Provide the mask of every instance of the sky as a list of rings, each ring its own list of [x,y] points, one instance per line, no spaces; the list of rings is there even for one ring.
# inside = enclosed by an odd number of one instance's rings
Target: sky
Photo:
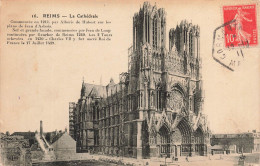
[[[9,20],[30,20],[32,14],[40,15],[45,13],[52,14],[58,13],[66,15],[70,13],[75,14],[97,14],[100,19],[112,21],[111,25],[104,27],[111,29],[113,36],[111,42],[84,42],[80,41],[72,42],[62,41],[53,46],[27,46],[7,45],[3,36],[1,36],[1,54],[0,65],[1,69],[0,100],[0,132],[8,131],[11,133],[15,131],[39,131],[40,120],[43,120],[44,131],[63,130],[69,125],[68,113],[69,109],[69,102],[76,102],[79,98],[83,76],[86,82],[99,84],[101,77],[103,85],[107,84],[112,77],[118,83],[120,73],[127,71],[128,49],[132,44],[132,18],[142,5],[142,1],[125,1],[120,3],[116,1],[109,2],[103,1],[96,2],[84,1],[73,2],[65,1],[41,1],[2,1],[5,6],[2,11],[1,20],[1,31],[5,34]],[[200,26],[200,48],[202,63],[203,84],[205,92],[204,112],[208,117],[210,128],[213,133],[229,133],[242,132],[255,129],[260,130],[260,107],[259,46],[244,49],[244,60],[242,66],[233,72],[227,69],[214,60],[212,56],[213,31],[219,26],[223,24],[222,5],[231,5],[233,1],[226,2],[222,1],[156,1],[150,1],[151,5],[156,3],[157,8],[165,8],[167,15],[167,32],[174,27],[184,19]],[[96,28],[90,25],[82,25],[82,28]],[[67,28],[75,28],[73,24]]]

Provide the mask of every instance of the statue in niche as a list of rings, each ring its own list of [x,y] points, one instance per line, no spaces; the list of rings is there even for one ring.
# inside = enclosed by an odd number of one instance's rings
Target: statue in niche
[[[153,106],[154,100],[154,94],[152,90],[151,95],[151,106]]]
[[[152,129],[151,134],[149,136],[149,141],[150,145],[156,145],[156,140],[157,136],[156,132]]]
[[[143,54],[144,64],[145,62],[144,66],[151,66],[151,62],[152,58],[151,55],[152,57],[152,51],[150,47],[148,46],[150,45],[145,45],[143,49]]]

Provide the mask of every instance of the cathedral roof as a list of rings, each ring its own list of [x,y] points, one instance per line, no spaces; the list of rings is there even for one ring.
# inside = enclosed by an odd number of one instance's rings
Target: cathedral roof
[[[115,84],[113,80],[111,79],[109,84],[106,86],[92,84],[86,83],[84,83],[85,91],[86,96],[97,97],[101,97],[105,98],[112,95],[116,93],[120,90],[120,86],[119,84]]]
[[[90,84],[88,83],[84,83],[85,88],[85,92],[86,96],[91,96],[100,97],[104,97],[105,93],[105,91],[106,87],[101,85]]]

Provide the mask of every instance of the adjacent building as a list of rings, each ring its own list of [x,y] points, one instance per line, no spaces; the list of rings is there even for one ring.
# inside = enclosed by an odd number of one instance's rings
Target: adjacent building
[[[76,142],[68,133],[66,128],[65,131],[59,131],[47,132],[43,133],[43,123],[44,122],[40,121],[40,133],[36,132],[35,135],[36,143],[31,146],[31,152],[32,160],[35,162],[42,160],[48,161],[52,161],[59,160],[75,158],[76,156]]]
[[[256,130],[255,130],[251,132],[240,133],[230,134],[213,134],[210,140],[212,147],[211,153],[236,153],[249,153],[260,152],[260,132],[256,132]],[[219,147],[218,150],[214,149],[214,147]]]
[[[57,134],[53,139],[53,143],[51,145],[53,149],[56,159],[69,159],[75,156],[76,152],[76,141],[66,132],[62,132],[64,133]]]
[[[1,135],[0,140],[0,163],[7,166],[8,165],[17,165],[30,166],[31,164],[31,155],[30,151],[29,140],[24,138],[23,136],[15,136],[5,135]]]
[[[128,72],[121,73],[119,83],[115,83],[112,78],[107,86],[85,83],[83,80],[80,97],[77,103],[70,104],[70,134],[76,139],[78,152],[93,152],[138,158],[143,158],[169,156],[206,155],[208,151],[209,139],[209,130],[206,117],[203,113],[203,105],[204,101],[203,84],[201,72],[200,43],[200,30],[199,26],[183,21],[169,32],[169,47],[167,51],[166,44],[166,11],[162,8],[158,9],[147,2],[145,2],[138,12],[133,16],[133,46],[129,48],[129,53]]]
[[[35,136],[35,132],[27,131],[29,132],[15,132],[12,134],[10,135],[13,136],[23,136],[23,138],[29,140],[29,146],[32,147],[30,146],[36,142]]]

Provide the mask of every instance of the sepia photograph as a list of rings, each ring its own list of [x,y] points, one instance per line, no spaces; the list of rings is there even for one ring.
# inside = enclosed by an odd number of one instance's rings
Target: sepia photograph
[[[189,166],[260,166],[260,90],[259,1],[253,0],[234,1],[200,0],[195,1],[189,0],[180,1],[176,0],[127,1],[111,0],[92,1],[88,0],[73,1],[69,0],[0,0],[0,31],[0,150],[0,166],[73,166],[77,165],[96,166]]]

